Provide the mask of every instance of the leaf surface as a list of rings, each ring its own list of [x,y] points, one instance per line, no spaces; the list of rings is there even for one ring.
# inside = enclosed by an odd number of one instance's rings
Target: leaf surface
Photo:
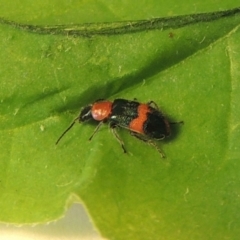
[[[64,212],[66,205],[79,200],[84,203],[101,234],[111,239],[233,239],[239,236],[239,157],[240,124],[239,89],[240,35],[239,31],[240,13],[212,21],[201,21],[181,27],[115,34],[97,35],[89,37],[67,36],[63,34],[42,34],[24,31],[7,24],[0,24],[0,39],[1,43],[0,74],[1,87],[0,100],[0,139],[2,148],[0,154],[0,218],[1,222],[20,223],[35,223],[46,222],[60,217]],[[96,126],[89,124],[76,125],[55,147],[55,142],[59,136],[79,113],[80,108],[100,98],[113,99],[118,98],[137,99],[141,102],[155,101],[171,121],[184,120],[184,125],[174,125],[171,138],[158,143],[168,158],[163,160],[155,149],[129,135],[127,131],[119,129],[119,133],[129,153],[125,155],[105,125],[90,143],[88,139]],[[1,17],[21,24],[48,25],[94,22],[101,27],[103,22],[111,21],[146,19],[153,17],[188,14],[190,9],[175,5],[171,8],[151,1],[145,9],[143,3],[136,4],[122,2],[121,8],[112,4],[75,3],[69,6],[52,1],[51,4],[33,5],[26,2],[19,8],[7,11],[7,6],[0,4]],[[207,10],[200,2],[197,12],[207,12],[217,10],[210,4]],[[90,11],[87,15],[85,9],[92,9],[95,14]],[[221,5],[224,10],[231,7]],[[8,9],[14,8],[9,2]]]

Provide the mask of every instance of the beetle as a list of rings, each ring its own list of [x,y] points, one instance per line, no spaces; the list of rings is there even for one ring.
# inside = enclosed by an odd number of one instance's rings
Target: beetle
[[[84,107],[81,111],[78,117],[76,117],[72,123],[62,134],[57,140],[56,144],[58,144],[61,139],[73,126],[77,121],[81,122],[85,122],[91,120],[99,122],[93,133],[88,140],[91,140],[95,134],[96,134],[103,123],[109,123],[110,128],[112,132],[120,144],[125,154],[127,152],[123,142],[119,136],[116,130],[117,126],[118,127],[124,128],[129,130],[131,135],[151,145],[156,148],[163,158],[165,156],[161,150],[157,145],[154,140],[162,140],[165,138],[170,136],[171,133],[170,124],[183,123],[182,121],[178,122],[169,122],[168,120],[159,109],[157,105],[153,100],[147,103],[141,103],[135,100],[132,101],[124,99],[116,99],[113,101],[102,99],[100,99]]]

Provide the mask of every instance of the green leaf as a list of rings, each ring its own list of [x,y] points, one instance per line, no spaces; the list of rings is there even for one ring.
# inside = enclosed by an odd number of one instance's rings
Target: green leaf
[[[234,239],[239,236],[240,222],[238,214],[239,208],[239,170],[240,108],[239,104],[240,20],[239,8],[223,17],[214,14],[202,15],[198,21],[190,22],[197,15],[173,18],[164,21],[171,23],[169,27],[151,29],[147,27],[151,21],[144,21],[148,24],[138,31],[130,22],[116,23],[122,25],[126,31],[119,33],[115,31],[115,21],[145,19],[156,16],[166,16],[165,12],[169,12],[171,8],[152,1],[145,10],[143,3],[122,5],[123,9],[111,4],[93,5],[100,11],[91,19],[83,9],[90,9],[90,3],[75,3],[70,7],[53,1],[48,4],[30,4],[26,1],[20,9],[10,3],[0,4],[1,25],[0,38],[1,43],[0,72],[1,89],[0,96],[0,139],[1,143],[0,162],[0,221],[12,223],[35,223],[46,222],[58,218],[63,214],[66,207],[76,201],[83,202],[91,216],[94,223],[103,236],[113,239]],[[119,129],[119,133],[129,153],[124,154],[118,143],[111,134],[107,125],[103,127],[90,143],[88,139],[96,126],[86,123],[74,126],[56,147],[55,143],[57,139],[79,113],[80,108],[100,98],[114,99],[119,97],[129,99],[137,98],[141,102],[155,101],[171,121],[184,120],[184,125],[174,125],[172,137],[158,143],[166,155],[167,159],[162,159],[156,149],[130,136],[126,130]],[[95,28],[89,37],[66,35],[64,31],[57,34],[52,28],[49,34],[41,34],[36,25],[45,30],[47,25],[79,23],[88,30],[89,25],[84,22],[93,22],[96,28],[103,29],[105,21],[110,21],[112,32],[99,34]],[[181,7],[174,15],[191,13],[188,9]],[[179,19],[185,19],[187,24],[179,26]],[[209,9],[199,8],[205,12],[215,8],[209,5]],[[80,18],[76,8],[85,13]],[[139,15],[134,9],[144,9]],[[7,6],[17,12],[6,11]]]

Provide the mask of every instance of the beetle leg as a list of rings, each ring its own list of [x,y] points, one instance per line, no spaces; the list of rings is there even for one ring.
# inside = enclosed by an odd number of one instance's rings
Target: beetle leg
[[[124,143],[118,134],[116,130],[117,126],[118,125],[112,122],[110,122],[110,128],[113,134],[121,146],[125,154],[126,153],[127,153],[126,149],[124,145]]]
[[[150,139],[149,139],[145,137],[140,134],[130,131],[130,134],[138,139],[147,143],[155,148],[160,154],[162,158],[165,158],[165,155],[155,142]]]
[[[98,102],[106,100],[102,98],[101,98],[94,101],[96,102],[94,103]]]
[[[95,129],[92,135],[90,136],[89,141],[91,141],[91,140],[95,134],[96,134],[104,122],[105,121],[103,121],[99,122],[99,123]]]
[[[169,123],[173,125],[176,124],[184,124],[184,121],[180,121],[178,122],[171,122]]]
[[[159,110],[159,108],[157,104],[153,101],[151,101],[146,104],[150,106],[151,106],[151,105],[158,110]]]

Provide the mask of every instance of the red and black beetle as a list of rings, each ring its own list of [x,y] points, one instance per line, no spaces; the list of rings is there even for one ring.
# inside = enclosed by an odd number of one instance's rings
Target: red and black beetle
[[[83,122],[90,120],[98,121],[99,123],[89,139],[90,141],[102,124],[108,122],[113,133],[121,145],[124,152],[127,153],[123,142],[120,138],[116,131],[116,127],[120,127],[130,130],[131,135],[152,145],[158,150],[162,157],[165,157],[161,150],[156,144],[153,140],[161,140],[169,136],[171,132],[170,125],[176,123],[169,122],[159,109],[155,102],[151,101],[147,103],[140,103],[136,101],[131,101],[123,99],[116,99],[112,102],[107,100],[100,99],[89,105],[83,108],[79,115],[73,122],[62,134],[59,138],[56,143],[57,144],[61,139],[72,127],[76,122],[76,121]]]

